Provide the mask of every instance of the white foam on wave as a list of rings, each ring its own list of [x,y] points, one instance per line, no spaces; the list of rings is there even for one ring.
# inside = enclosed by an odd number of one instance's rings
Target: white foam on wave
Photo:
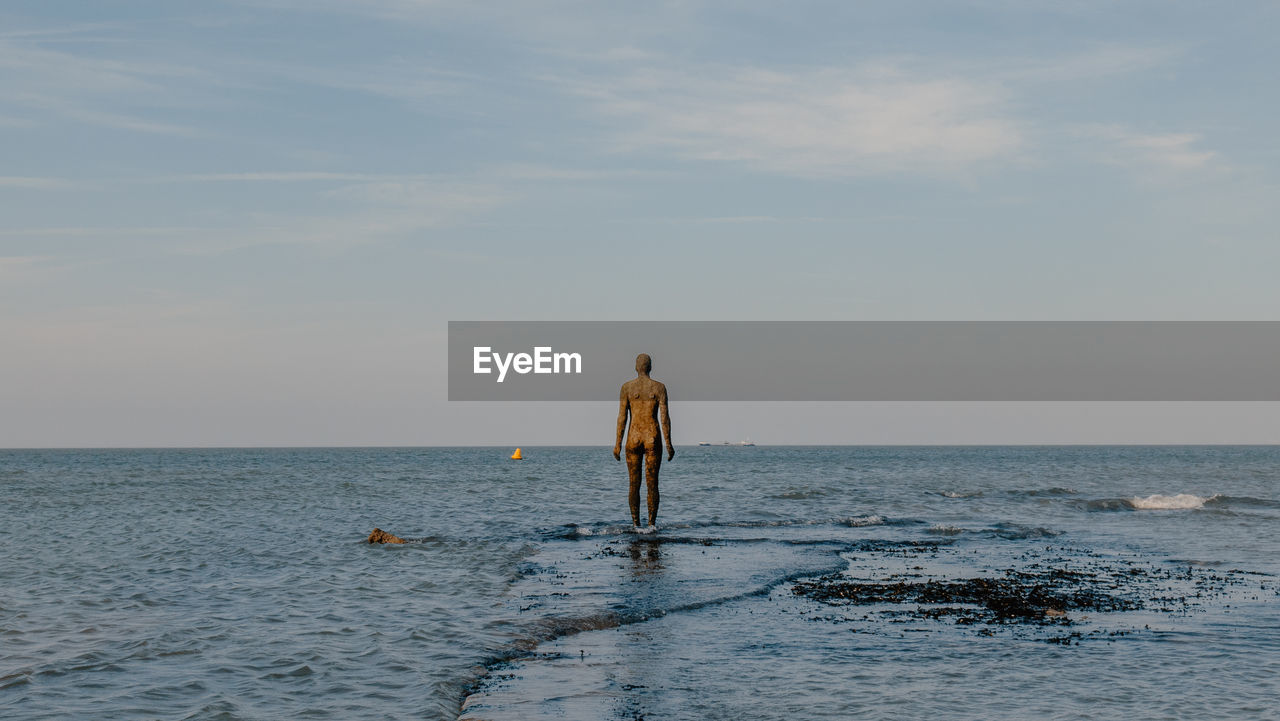
[[[626,525],[603,526],[594,529],[586,526],[577,526],[573,528],[572,533],[581,536],[601,536],[618,535],[632,533],[637,531],[639,528],[628,524]]]
[[[1191,494],[1182,493],[1174,495],[1153,494],[1144,498],[1135,497],[1130,500],[1133,508],[1140,510],[1185,510],[1202,508],[1205,502],[1215,497],[1202,497]]]

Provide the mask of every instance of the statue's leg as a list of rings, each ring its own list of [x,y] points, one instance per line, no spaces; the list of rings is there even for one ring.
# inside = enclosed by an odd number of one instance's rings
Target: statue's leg
[[[645,468],[649,525],[655,526],[659,504],[659,474],[662,458],[662,447],[658,443],[646,448],[645,459]]]
[[[629,502],[633,525],[640,526],[639,506],[642,472],[641,467],[644,458],[642,447],[630,447],[626,448],[626,460],[629,477]]]

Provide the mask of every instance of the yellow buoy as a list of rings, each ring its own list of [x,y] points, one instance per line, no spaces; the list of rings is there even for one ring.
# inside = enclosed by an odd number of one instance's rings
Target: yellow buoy
[[[517,448],[514,453],[510,457],[511,459],[516,460],[522,460],[521,449]]]

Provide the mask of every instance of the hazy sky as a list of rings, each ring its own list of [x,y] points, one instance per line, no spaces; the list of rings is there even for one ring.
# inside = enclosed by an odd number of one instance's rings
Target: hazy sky
[[[0,446],[296,444],[611,443],[614,404],[450,404],[445,400],[444,341],[447,319],[851,319],[1280,319],[1280,145],[1277,140],[1280,5],[1270,2],[1082,2],[478,3],[384,0],[69,2],[6,0],[0,21]],[[1280,411],[1273,405],[677,404],[677,442],[753,437],[757,442],[1280,442]]]

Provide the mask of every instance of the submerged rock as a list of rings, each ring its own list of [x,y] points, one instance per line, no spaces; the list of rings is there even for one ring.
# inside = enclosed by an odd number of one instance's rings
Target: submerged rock
[[[400,544],[407,543],[404,539],[384,531],[376,527],[368,537],[367,542],[371,544],[381,544],[385,543]]]

